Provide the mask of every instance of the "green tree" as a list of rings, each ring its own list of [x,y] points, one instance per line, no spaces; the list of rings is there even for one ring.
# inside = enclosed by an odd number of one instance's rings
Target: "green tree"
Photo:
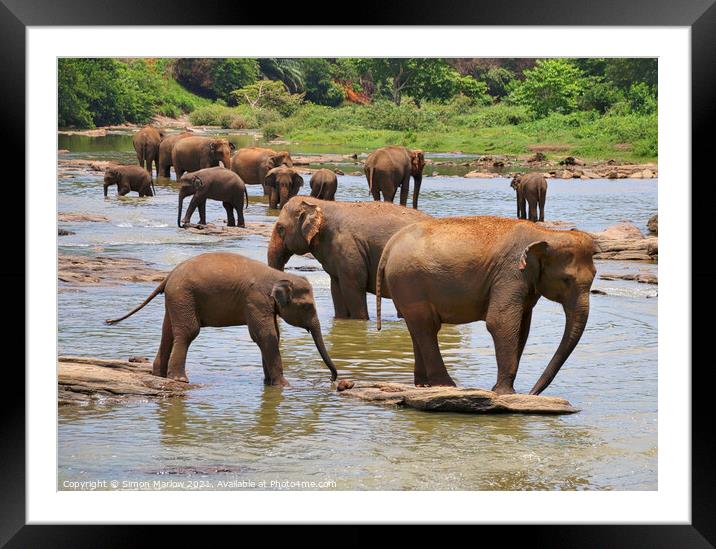
[[[78,65],[78,59],[60,58],[58,62],[58,127],[93,127],[92,116],[88,109],[89,103],[88,99],[89,94],[82,70]]]
[[[316,104],[335,107],[340,105],[346,97],[342,88],[332,80],[335,72],[334,65],[327,60],[322,58],[305,58],[301,63],[304,76],[305,92],[305,99]]]
[[[304,91],[304,76],[301,67],[300,60],[289,58],[261,58],[259,61],[260,72],[268,79],[282,81],[290,93],[298,93]]]
[[[253,110],[266,109],[272,111],[276,111],[284,116],[290,116],[296,111],[303,101],[303,94],[290,94],[286,89],[283,83],[279,81],[265,80],[260,80],[255,83],[232,92],[232,96],[237,104],[245,104],[250,106]]]
[[[527,107],[539,117],[543,117],[553,112],[568,114],[577,109],[577,101],[583,91],[586,84],[582,70],[568,60],[560,59],[545,59],[537,61],[534,69],[524,70],[525,79],[515,85],[509,97],[512,102]]]
[[[259,65],[257,59],[243,58],[217,59],[211,70],[212,88],[217,97],[229,102],[233,90],[244,87],[255,82],[258,78],[259,74]]]

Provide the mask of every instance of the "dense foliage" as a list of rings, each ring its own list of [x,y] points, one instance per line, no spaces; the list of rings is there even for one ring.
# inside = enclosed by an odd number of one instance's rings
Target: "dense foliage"
[[[261,128],[266,138],[285,137],[315,141],[320,133],[353,142],[393,139],[441,148],[481,147],[478,152],[495,150],[524,152],[529,144],[552,141],[580,148],[586,154],[608,154],[610,149],[641,157],[656,157],[657,65],[656,59],[557,59],[305,58],[119,59],[60,59],[58,85],[60,127],[88,127],[125,123],[145,123],[158,114],[176,117],[187,112],[194,125],[216,125],[231,129]]]

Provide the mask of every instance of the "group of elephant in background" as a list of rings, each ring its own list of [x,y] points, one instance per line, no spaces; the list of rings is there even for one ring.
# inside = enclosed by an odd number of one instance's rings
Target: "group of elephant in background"
[[[310,332],[321,356],[336,380],[337,372],[323,342],[311,286],[305,278],[283,272],[292,255],[312,254],[329,276],[335,318],[368,320],[367,293],[376,294],[377,328],[381,328],[381,297],[390,297],[412,336],[414,355],[414,381],[417,386],[456,385],[445,368],[438,344],[438,333],[443,323],[460,324],[484,320],[495,344],[498,373],[493,390],[500,394],[514,393],[514,381],[530,329],[532,310],[541,296],[562,304],[566,319],[562,341],[530,394],[539,394],[548,386],[580,340],[588,319],[590,289],[595,273],[592,257],[597,250],[589,234],[578,231],[551,230],[531,222],[543,219],[547,184],[540,174],[517,175],[511,183],[517,194],[517,220],[489,216],[437,218],[416,210],[425,160],[423,152],[390,145],[374,151],[365,161],[365,172],[373,202],[334,202],[337,180],[335,172],[323,169],[313,173],[310,197],[296,196],[304,181],[294,169],[289,153],[259,148],[242,148],[231,156],[232,146],[227,140],[182,134],[166,137],[150,126],[134,136],[140,165],[109,169],[105,178],[105,196],[108,177],[120,177],[120,195],[128,187],[151,197],[149,170],[155,161],[160,174],[167,178],[172,164],[180,181],[178,225],[186,224],[197,207],[205,225],[205,201],[210,198],[223,201],[229,225],[244,225],[243,205],[248,203],[247,184],[262,184],[272,207],[281,209],[268,244],[267,265],[236,254],[206,253],[179,264],[143,303],[127,315],[107,323],[114,324],[137,312],[160,293],[165,293],[165,315],[160,347],[154,362],[154,374],[187,382],[185,365],[188,348],[203,326],[247,325],[252,339],[261,349],[265,384],[287,386],[281,363],[277,316]],[[407,209],[409,177],[414,178],[413,209]],[[182,200],[192,194],[193,198],[182,221]],[[391,203],[400,187],[400,206]],[[141,184],[128,181],[130,172]]]

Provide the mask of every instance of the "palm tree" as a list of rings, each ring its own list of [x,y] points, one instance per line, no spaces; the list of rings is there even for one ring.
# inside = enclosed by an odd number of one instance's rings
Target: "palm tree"
[[[278,80],[284,83],[287,89],[291,93],[299,93],[304,91],[304,74],[299,60],[291,58],[261,58],[259,61],[260,70],[264,77],[271,80]]]

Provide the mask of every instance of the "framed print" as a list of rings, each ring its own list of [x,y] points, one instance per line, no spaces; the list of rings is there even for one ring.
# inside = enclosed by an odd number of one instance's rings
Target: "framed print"
[[[128,544],[128,533],[149,524],[424,524],[526,526],[509,534],[571,546],[710,546],[714,543],[712,455],[704,370],[692,357],[709,326],[692,319],[691,299],[710,306],[708,261],[692,262],[692,252],[710,231],[696,226],[710,200],[693,200],[693,181],[702,181],[711,119],[715,10],[707,1],[655,8],[640,2],[597,12],[587,3],[549,4],[537,14],[520,2],[486,12],[466,2],[449,9],[432,6],[430,18],[388,6],[382,14],[359,13],[355,25],[339,26],[299,18],[264,26],[256,11],[215,18],[191,6],[137,17],[126,2],[100,13],[81,1],[64,7],[6,2],[3,11],[6,118],[17,152],[7,185],[18,185],[25,156],[26,244],[5,270],[9,285],[26,288],[26,372],[10,385],[19,397],[2,423],[6,460],[3,541],[10,547],[102,544],[116,531],[115,544]]]

